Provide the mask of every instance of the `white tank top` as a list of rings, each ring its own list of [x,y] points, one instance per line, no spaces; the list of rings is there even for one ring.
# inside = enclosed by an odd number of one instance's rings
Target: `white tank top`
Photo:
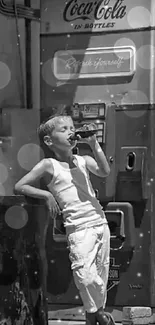
[[[86,163],[84,158],[78,155],[74,155],[77,161],[77,167],[71,169],[63,167],[56,159],[50,158],[54,171],[52,181],[48,184],[48,188],[51,192],[57,201],[61,209],[63,214],[64,222],[65,227],[74,229],[83,227],[88,226],[88,227],[105,223],[107,223],[105,215],[99,202],[96,198],[95,193],[91,184],[88,171],[86,167]]]

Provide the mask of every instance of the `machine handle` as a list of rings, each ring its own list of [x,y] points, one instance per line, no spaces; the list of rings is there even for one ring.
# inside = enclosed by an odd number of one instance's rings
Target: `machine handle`
[[[110,250],[113,251],[117,251],[122,249],[124,245],[125,240],[125,236],[119,235],[115,236],[112,236],[109,238],[114,239],[119,239],[121,241],[121,245],[119,247],[115,248],[110,247]]]

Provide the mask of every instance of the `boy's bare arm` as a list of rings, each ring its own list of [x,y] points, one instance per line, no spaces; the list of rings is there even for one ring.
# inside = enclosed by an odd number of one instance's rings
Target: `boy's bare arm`
[[[95,136],[91,136],[93,137],[90,137],[87,143],[89,144],[93,152],[94,156],[94,158],[93,158],[90,156],[84,156],[86,163],[88,169],[94,174],[101,177],[105,177],[109,175],[110,171],[110,168],[107,160],[105,155],[98,142]]]
[[[21,194],[30,196],[38,198],[42,198],[45,199],[48,194],[47,191],[36,188],[34,185],[39,179],[43,177],[46,172],[46,161],[44,160],[42,160],[27,174],[20,180],[15,184],[15,191]]]
[[[46,203],[48,207],[51,212],[59,212],[59,209],[55,200],[51,192],[37,188],[34,184],[40,179],[43,177],[45,177],[48,172],[49,164],[48,159],[44,159],[38,163],[33,169],[20,180],[15,184],[15,192],[18,193],[36,198],[45,199]],[[50,170],[52,168],[51,164],[50,166]]]

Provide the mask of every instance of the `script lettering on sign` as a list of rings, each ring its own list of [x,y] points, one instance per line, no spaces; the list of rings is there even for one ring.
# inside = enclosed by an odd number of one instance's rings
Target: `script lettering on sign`
[[[69,22],[74,21],[78,19],[86,20],[90,20],[94,19],[94,20],[98,21],[101,19],[107,20],[108,19],[122,19],[126,14],[126,5],[124,5],[124,0],[116,0],[115,3],[111,4],[111,0],[103,0],[95,1],[83,2],[76,0],[70,0],[67,4],[65,8],[63,13],[63,17],[66,22]]]
[[[121,57],[115,60],[103,60],[102,57],[100,57],[94,60],[91,58],[84,60],[76,60],[76,58],[74,57],[72,57],[67,60],[66,61],[65,66],[65,70],[69,70],[72,69],[73,73],[78,73],[78,72],[81,68],[82,67],[94,67],[95,72],[96,71],[100,68],[98,67],[109,66],[116,66],[117,69],[119,69],[123,63],[124,62],[123,57]]]

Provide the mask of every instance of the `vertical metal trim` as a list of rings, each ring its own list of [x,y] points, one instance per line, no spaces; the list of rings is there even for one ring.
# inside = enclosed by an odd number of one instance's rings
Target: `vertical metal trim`
[[[32,76],[31,72],[32,70],[31,53],[31,20],[27,19],[25,19],[25,32],[26,58],[26,95],[27,93],[26,99],[26,103],[27,109],[32,109],[33,106],[32,101]],[[25,7],[26,6],[31,7],[31,0],[24,0]]]

